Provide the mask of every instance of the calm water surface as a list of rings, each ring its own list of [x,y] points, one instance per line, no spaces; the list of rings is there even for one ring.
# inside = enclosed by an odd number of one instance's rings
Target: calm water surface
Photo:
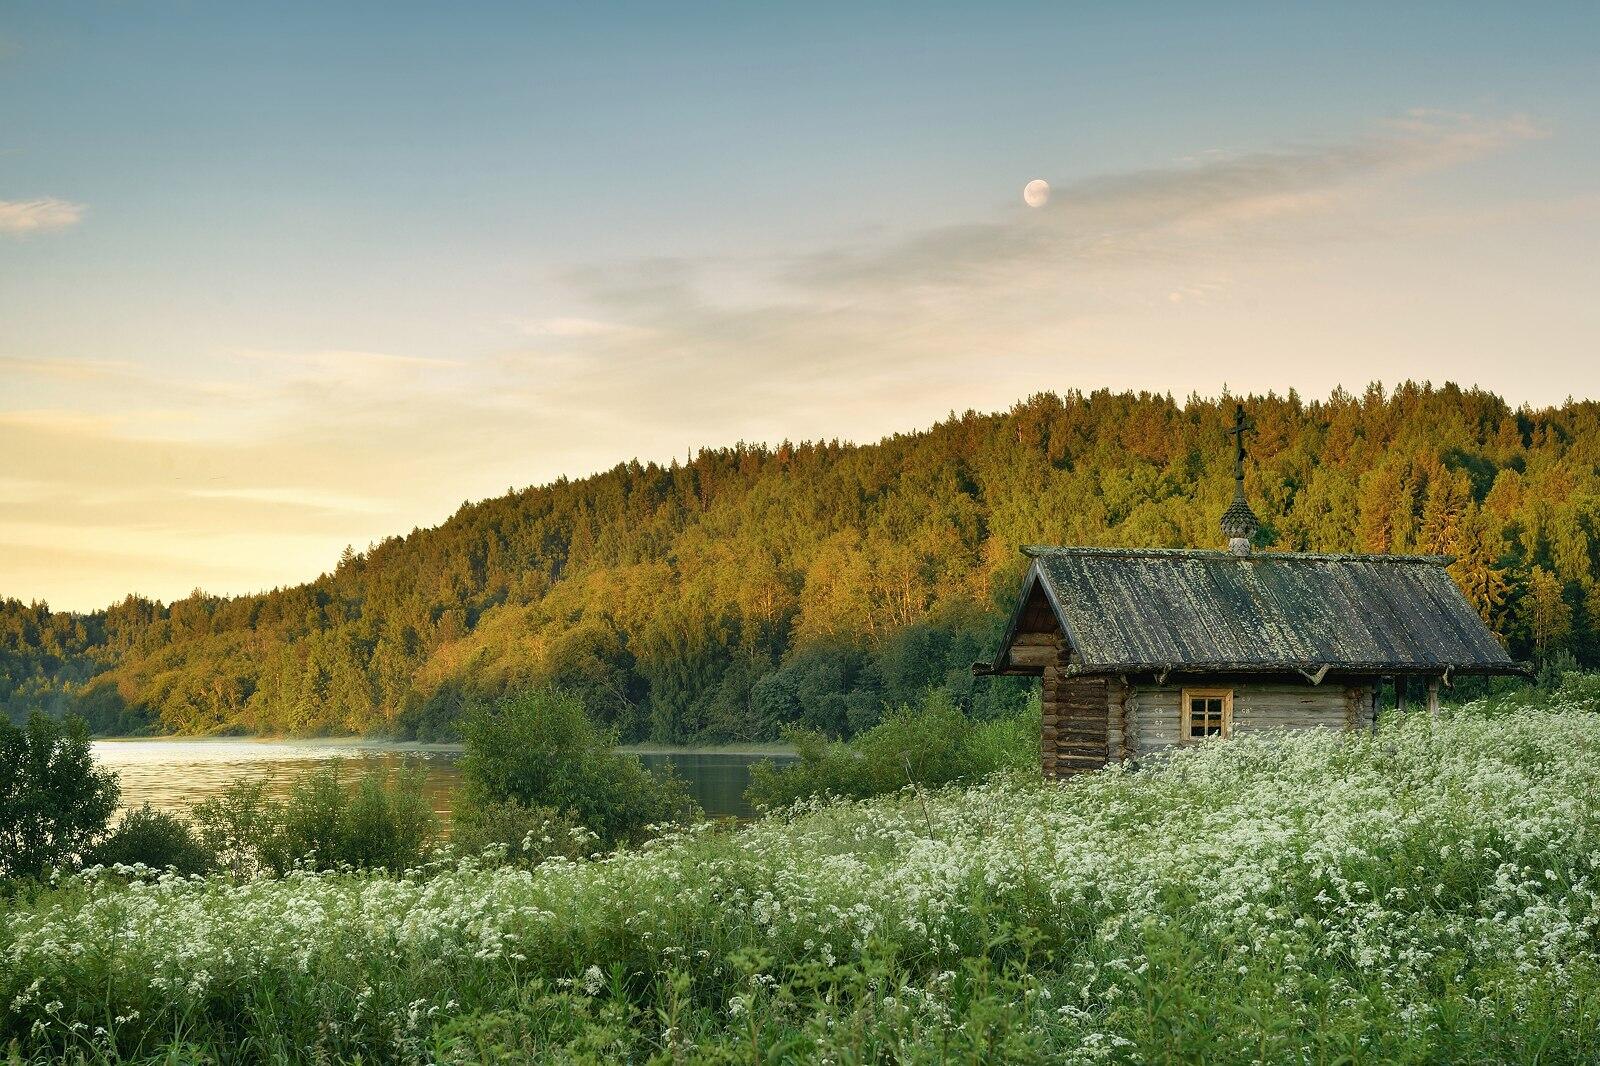
[[[93,746],[96,760],[119,774],[123,807],[136,807],[147,802],[158,809],[186,815],[195,804],[212,797],[239,779],[258,778],[267,782],[269,791],[282,794],[297,777],[315,769],[335,763],[355,774],[368,769],[396,769],[408,761],[423,768],[425,793],[435,811],[447,816],[458,783],[460,751],[422,745],[235,740],[99,740]],[[747,815],[752,813],[742,798],[752,764],[764,758],[785,759],[790,756],[679,750],[640,755],[653,770],[669,764],[688,784],[691,792],[709,815]]]

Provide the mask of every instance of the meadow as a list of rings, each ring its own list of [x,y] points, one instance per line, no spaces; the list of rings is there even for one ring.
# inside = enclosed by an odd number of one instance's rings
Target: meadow
[[[301,872],[277,879],[183,878],[128,869],[84,871],[0,907],[0,1035],[13,1061],[766,1062],[1585,1062],[1600,1056],[1600,715],[1575,705],[1498,709],[1473,704],[1440,717],[1387,721],[1376,734],[1249,736],[1197,746],[1134,770],[1115,768],[1057,786],[1011,771],[967,787],[913,788],[869,800],[808,800],[738,829],[707,822],[602,857],[550,859],[532,868],[452,860],[406,872]]]

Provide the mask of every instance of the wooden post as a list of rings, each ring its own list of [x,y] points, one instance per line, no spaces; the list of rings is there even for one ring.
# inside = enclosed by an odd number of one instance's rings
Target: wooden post
[[[1403,717],[1407,709],[1406,696],[1407,680],[1405,676],[1396,674],[1394,678],[1396,706],[1396,713]]]
[[[1054,779],[1057,775],[1057,735],[1061,709],[1063,682],[1060,668],[1053,665],[1045,668],[1041,688],[1041,767],[1045,779]]]
[[[1440,710],[1439,698],[1440,694],[1440,686],[1439,679],[1435,677],[1429,677],[1427,684],[1427,706],[1430,717],[1437,718]]]

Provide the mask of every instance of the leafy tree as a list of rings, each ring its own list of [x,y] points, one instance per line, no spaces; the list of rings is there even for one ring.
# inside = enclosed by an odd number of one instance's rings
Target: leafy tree
[[[0,877],[39,877],[55,866],[76,860],[104,832],[117,804],[120,789],[114,773],[94,765],[86,723],[80,718],[54,719],[35,711],[21,728],[0,720]]]
[[[1468,516],[1458,534],[1453,550],[1455,558],[1449,569],[1468,600],[1487,624],[1494,625],[1498,621],[1510,590],[1510,585],[1499,562],[1505,547],[1504,542],[1492,525],[1485,520],[1482,512],[1474,510]]]
[[[1543,567],[1535,566],[1527,581],[1528,590],[1523,602],[1524,621],[1536,657],[1542,660],[1570,634],[1573,616],[1571,606],[1566,602],[1561,582]]]

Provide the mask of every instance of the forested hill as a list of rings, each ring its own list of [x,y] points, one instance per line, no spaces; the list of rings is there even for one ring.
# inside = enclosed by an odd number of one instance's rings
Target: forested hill
[[[1016,680],[973,680],[968,667],[988,652],[1023,568],[1019,544],[1219,546],[1218,518],[1231,492],[1230,400],[1102,393],[1036,396],[1003,414],[963,414],[924,431],[861,446],[827,443],[705,450],[688,464],[623,466],[465,506],[441,526],[386,540],[306,585],[233,599],[197,594],[169,605],[133,598],[91,615],[57,613],[11,600],[0,603],[0,701],[14,718],[35,707],[84,713],[102,731],[370,732],[428,737],[447,735],[464,701],[550,680],[581,691],[595,713],[633,739],[766,739],[791,722],[843,734],[874,722],[884,707],[941,687],[980,714],[1021,696]],[[1245,400],[1255,426],[1247,488],[1264,525],[1260,542],[1285,550],[1452,553],[1458,582],[1519,657],[1600,662],[1600,403],[1570,401],[1559,408],[1514,410],[1492,393],[1410,385],[1307,403],[1292,394]]]

